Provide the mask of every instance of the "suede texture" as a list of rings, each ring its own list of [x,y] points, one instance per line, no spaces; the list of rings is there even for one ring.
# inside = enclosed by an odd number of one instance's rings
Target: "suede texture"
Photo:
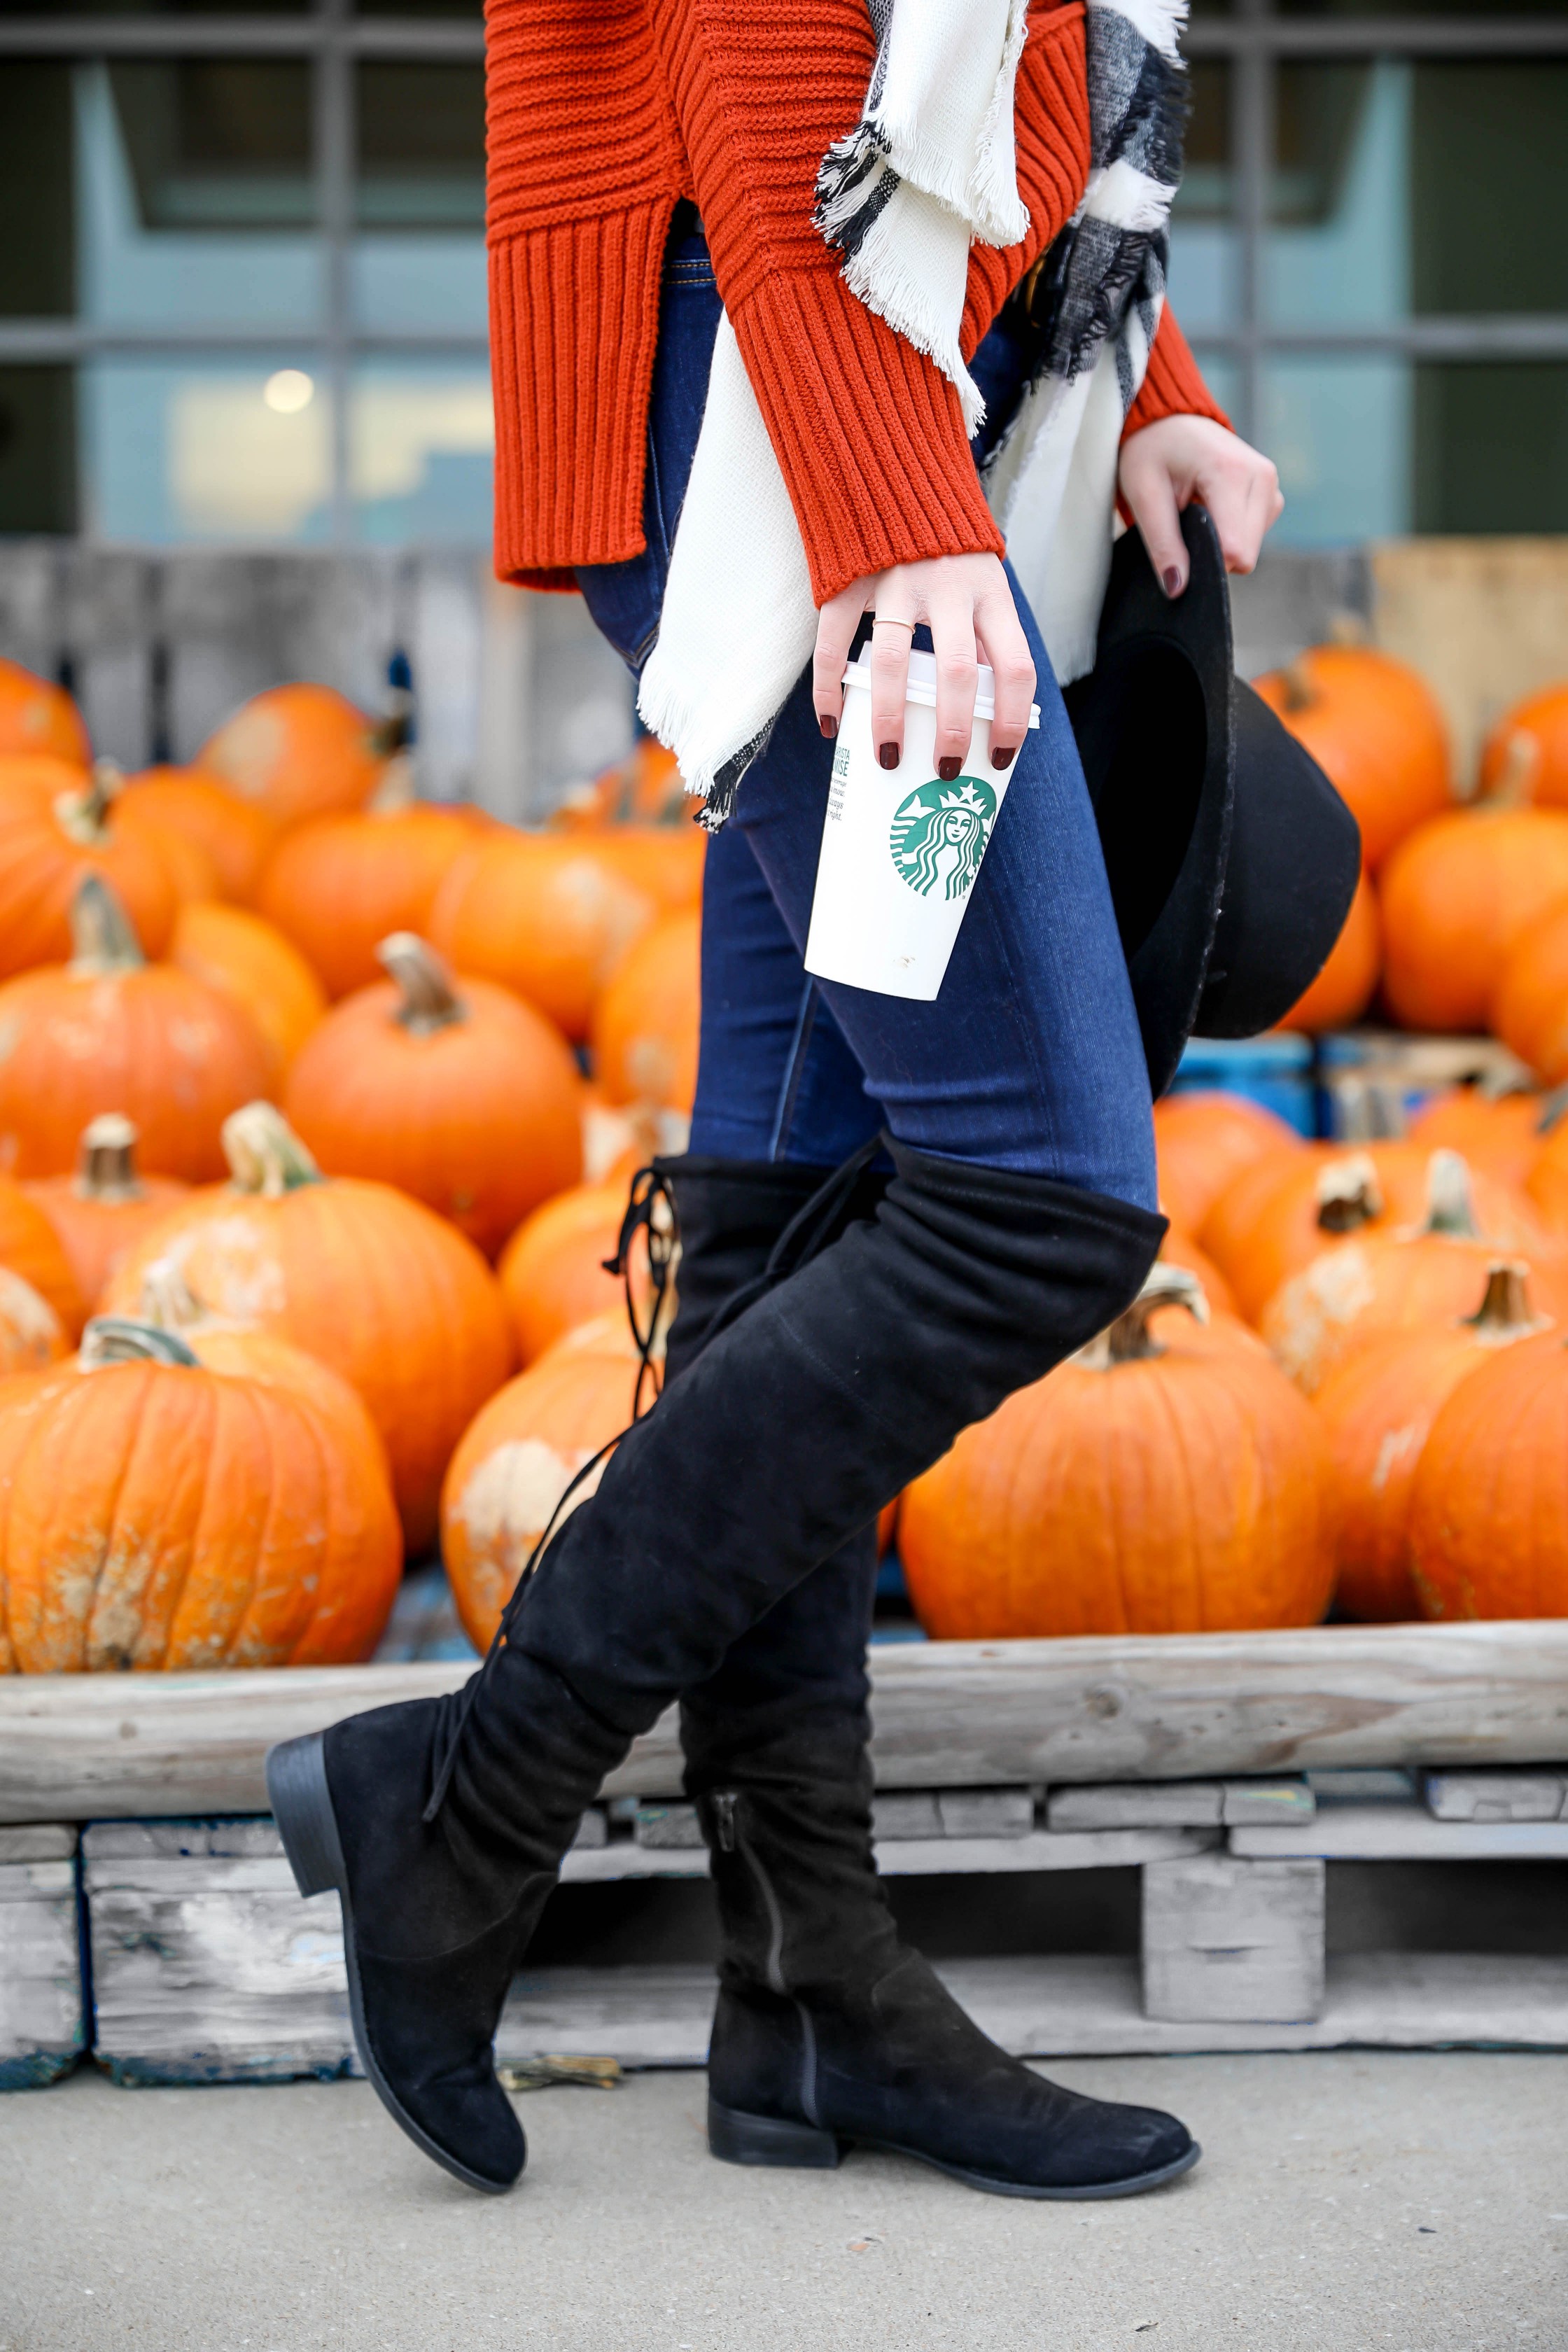
[[[1086,2098],[1037,2075],[988,2040],[952,2000],[921,1956],[907,1950],[874,1982],[852,1981],[805,2001],[759,1988],[721,1990],[710,2054],[710,2095],[725,2108],[808,2124],[847,2139],[873,2142],[1005,2185],[1076,2189],[1134,2180],[1180,2161],[1193,2145],[1184,2126],[1163,2111]]]

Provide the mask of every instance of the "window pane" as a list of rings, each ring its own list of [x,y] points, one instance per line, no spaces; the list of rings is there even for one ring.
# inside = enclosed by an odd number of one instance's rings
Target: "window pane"
[[[1401,359],[1324,357],[1272,361],[1263,369],[1259,441],[1279,467],[1287,507],[1270,539],[1270,545],[1309,547],[1348,543],[1405,532],[1411,525],[1411,403],[1408,365]]]
[[[1418,65],[1414,73],[1412,214],[1414,226],[1412,289],[1417,312],[1568,311],[1568,242],[1560,232],[1568,213],[1568,60],[1469,61]]]
[[[309,70],[301,61],[195,59],[116,64],[108,68],[114,106],[132,173],[140,225],[153,229],[279,228],[306,226],[314,218]]]
[[[1406,315],[1409,278],[1408,200],[1411,97],[1410,69],[1398,62],[1284,64],[1279,72],[1276,147],[1269,193],[1272,226],[1266,247],[1263,278],[1268,316],[1295,330],[1321,324],[1380,324]]]
[[[93,322],[146,329],[195,325],[293,330],[312,327],[322,314],[324,279],[321,243],[307,228],[314,200],[309,161],[307,72],[301,65],[223,60],[82,67],[76,81],[80,310]]]
[[[310,7],[312,0],[0,0],[0,18],[51,16],[211,16],[239,13],[251,16],[300,15]]]
[[[71,182],[70,68],[61,64],[7,59],[0,72],[0,315],[17,317],[67,315],[74,309],[73,208]]]
[[[481,230],[484,223],[484,78],[481,65],[374,64],[363,65],[358,73],[358,144],[357,216],[362,227]]]
[[[1414,525],[1417,530],[1443,533],[1556,533],[1568,531],[1568,366],[1559,363],[1477,362],[1419,365],[1415,372],[1416,444]]]
[[[482,362],[472,366],[386,363],[361,368],[354,380],[350,412],[350,467],[356,530],[364,540],[382,544],[425,543],[488,546],[491,530],[493,435],[489,372]]]
[[[1531,16],[1558,17],[1568,13],[1568,0],[1273,0],[1278,15],[1289,16],[1361,18],[1371,16],[1386,18],[1405,16],[1459,16],[1484,19],[1490,12],[1516,17]]]
[[[72,371],[62,367],[0,366],[0,533],[69,533],[77,528],[75,400]]]
[[[1170,293],[1179,318],[1187,328],[1226,325],[1235,316],[1237,308],[1237,248],[1232,160],[1231,71],[1226,63],[1199,59],[1190,68],[1192,103],[1186,140],[1184,173],[1173,210]]]
[[[330,396],[310,376],[311,361],[281,354],[270,360],[203,362],[171,359],[104,361],[84,371],[82,390],[85,500],[95,537],[140,541],[320,542],[329,536],[331,433]]]

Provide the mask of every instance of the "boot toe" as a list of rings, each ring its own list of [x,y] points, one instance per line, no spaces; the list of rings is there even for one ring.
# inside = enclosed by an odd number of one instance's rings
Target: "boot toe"
[[[445,2080],[405,2087],[398,2095],[399,2104],[421,2133],[428,2149],[469,2183],[499,2194],[511,2188],[526,2164],[526,2137],[507,2095],[491,2073],[486,2080]]]

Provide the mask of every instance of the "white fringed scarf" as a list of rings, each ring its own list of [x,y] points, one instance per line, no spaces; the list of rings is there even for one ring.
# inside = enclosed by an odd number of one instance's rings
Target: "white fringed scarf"
[[[1037,339],[1032,380],[987,469],[985,488],[1061,684],[1089,670],[1113,541],[1116,467],[1124,418],[1142,382],[1164,298],[1168,214],[1178,177],[1186,91],[1177,46],[1187,0],[1089,0],[1087,43],[1091,167],[1083,202],[1043,259],[1029,307]],[[970,434],[984,421],[984,403],[958,350],[971,244],[1016,245],[1028,230],[1016,177],[1013,90],[1026,29],[1027,0],[868,0],[879,50],[860,123],[828,151],[818,174],[816,226],[843,252],[846,284],[953,382]],[[705,824],[723,824],[741,782],[811,655],[817,623],[799,525],[727,316],[720,323],[700,437],[674,541],[658,642],[644,668],[637,704],[646,725],[676,753],[689,791],[706,797]]]

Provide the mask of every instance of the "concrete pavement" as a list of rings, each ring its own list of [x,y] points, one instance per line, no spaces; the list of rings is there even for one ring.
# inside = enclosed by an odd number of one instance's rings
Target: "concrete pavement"
[[[0,2101],[0,2352],[1457,2352],[1568,2346],[1568,2057],[1347,2053],[1062,2063],[1052,2071],[1077,2088],[1174,2107],[1205,2143],[1205,2164],[1167,2191],[1114,2205],[1046,2205],[981,2196],[910,2164],[855,2155],[836,2174],[747,2172],[715,2164],[704,2148],[702,2076],[646,2074],[613,2094],[560,2087],[521,2099],[531,2158],[520,2189],[495,2201],[463,2192],[401,2139],[362,2084],[120,2091],[92,2074]]]

